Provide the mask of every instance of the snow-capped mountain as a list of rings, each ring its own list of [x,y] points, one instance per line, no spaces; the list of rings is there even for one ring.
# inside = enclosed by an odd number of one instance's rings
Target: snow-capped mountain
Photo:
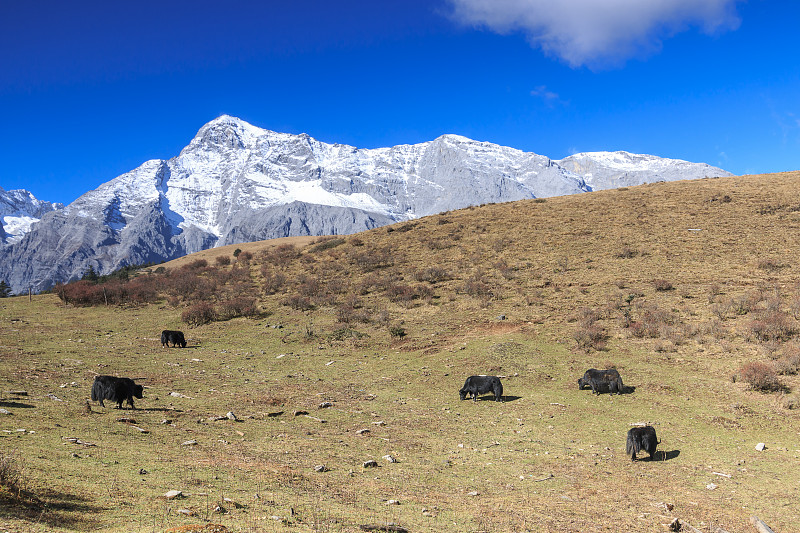
[[[87,193],[63,209],[49,212],[20,239],[0,248],[0,279],[6,279],[15,291],[27,289],[42,290],[57,282],[78,278],[90,265],[103,274],[125,265],[163,261],[215,246],[286,236],[348,234],[399,221],[482,203],[572,194],[624,184],[729,175],[726,171],[705,165],[618,152],[575,155],[558,162],[547,157],[450,134],[425,143],[364,150],[347,145],[322,143],[304,134],[296,135],[263,130],[226,114],[206,124],[179,155],[169,160],[151,160]]]
[[[29,191],[22,189],[11,190],[7,191],[0,187],[0,245],[19,241],[31,228],[34,223],[39,221],[45,214],[54,210],[64,208],[63,204],[38,200]]]

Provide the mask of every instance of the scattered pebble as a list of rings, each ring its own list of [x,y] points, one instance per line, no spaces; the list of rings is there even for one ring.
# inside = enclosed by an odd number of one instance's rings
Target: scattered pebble
[[[377,461],[373,460],[368,460],[363,463],[363,468],[371,468],[378,467],[378,465]]]
[[[325,472],[329,470],[325,465],[319,464],[321,465],[316,465],[314,468],[315,471],[321,473],[321,472]]]
[[[171,490],[164,494],[164,497],[168,500],[178,499],[184,497],[184,494],[179,490]]]
[[[189,440],[182,443],[181,442],[181,446],[193,446],[198,444],[199,443],[195,440]]]
[[[765,444],[766,443],[759,443],[755,446],[755,450],[758,451],[764,451],[766,447]]]
[[[396,458],[391,455],[388,454],[383,456],[383,459],[390,463],[397,463],[398,461]]]

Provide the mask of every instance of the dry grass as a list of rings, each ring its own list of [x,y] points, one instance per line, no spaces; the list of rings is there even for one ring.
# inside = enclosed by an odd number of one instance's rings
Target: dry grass
[[[171,269],[205,259],[207,278],[245,267],[262,315],[186,328],[187,349],[162,349],[157,335],[163,329],[181,329],[180,315],[191,303],[174,294],[167,303],[126,309],[65,307],[53,295],[0,300],[0,406],[12,413],[0,416],[0,445],[24,458],[26,489],[42,502],[35,516],[19,507],[0,507],[0,526],[13,531],[87,530],[154,531],[210,521],[237,531],[358,531],[358,524],[395,521],[413,531],[658,531],[675,516],[705,531],[751,532],[747,518],[755,513],[778,531],[796,528],[794,493],[800,476],[796,438],[800,425],[794,396],[800,381],[794,373],[797,308],[800,213],[794,208],[800,173],[650,185],[562,198],[476,207],[339,239],[242,244],[164,265]],[[131,376],[147,386],[137,412],[84,407],[95,373]],[[631,423],[651,422],[661,439],[659,461],[631,463],[624,455],[624,440]],[[761,393],[730,377],[744,364],[783,360],[782,394]],[[503,375],[507,402],[458,402],[457,390],[469,374]],[[618,368],[631,394],[594,396],[575,385],[586,368]],[[189,495],[178,502],[160,498],[170,488]],[[131,415],[146,434],[116,419]],[[214,254],[231,254],[240,247],[238,259],[217,261]],[[212,420],[232,410],[241,421]],[[72,437],[97,444],[88,448],[63,439]],[[378,469],[362,468],[368,458],[379,461]],[[754,451],[756,442],[768,443],[765,452]]]

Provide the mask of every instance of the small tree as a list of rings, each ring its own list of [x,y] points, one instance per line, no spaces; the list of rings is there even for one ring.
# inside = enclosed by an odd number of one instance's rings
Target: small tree
[[[11,294],[11,287],[7,284],[5,280],[0,280],[0,298],[5,298],[10,296]]]
[[[84,280],[92,282],[97,282],[100,277],[91,264],[84,272],[82,276],[81,280]]]

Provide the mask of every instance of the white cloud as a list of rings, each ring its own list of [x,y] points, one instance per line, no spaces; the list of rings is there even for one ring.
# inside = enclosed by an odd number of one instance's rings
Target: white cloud
[[[536,87],[530,92],[531,96],[536,97],[544,101],[547,105],[551,107],[557,104],[561,104],[565,106],[566,102],[562,101],[558,93],[556,93],[550,90],[545,85],[541,85]]]
[[[454,19],[464,24],[487,28],[502,34],[523,31],[532,45],[539,47],[546,53],[561,58],[573,67],[585,65],[594,67],[620,64],[632,57],[642,57],[660,49],[662,39],[693,26],[698,26],[705,32],[711,34],[737,28],[740,23],[734,5],[743,0],[448,0],[452,5]]]

